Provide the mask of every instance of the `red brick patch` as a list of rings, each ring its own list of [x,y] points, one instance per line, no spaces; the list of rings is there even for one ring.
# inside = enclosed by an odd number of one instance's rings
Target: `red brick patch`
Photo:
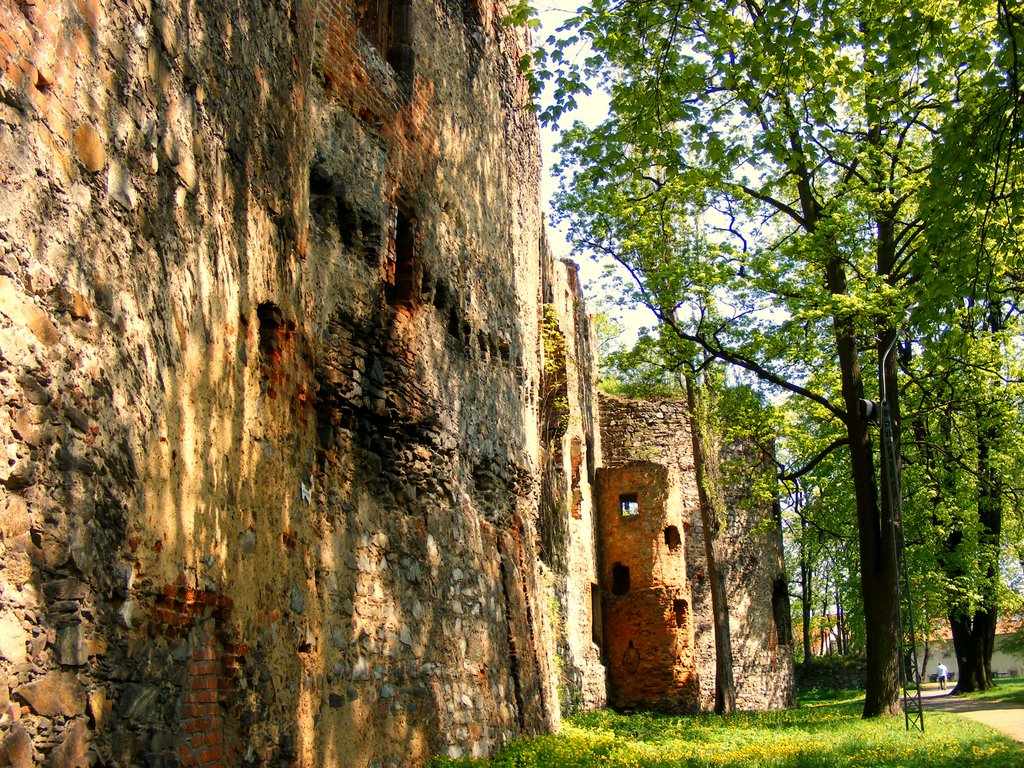
[[[233,605],[229,598],[210,591],[187,588],[181,585],[166,585],[157,599],[151,617],[152,634],[173,638],[189,637],[192,648],[188,664],[188,676],[186,686],[181,695],[181,727],[188,740],[180,751],[181,763],[189,768],[202,768],[223,765],[226,754],[234,754],[226,742],[225,724],[229,711],[228,697],[237,686],[236,678],[248,647],[244,644],[231,642],[220,630],[227,625]]]

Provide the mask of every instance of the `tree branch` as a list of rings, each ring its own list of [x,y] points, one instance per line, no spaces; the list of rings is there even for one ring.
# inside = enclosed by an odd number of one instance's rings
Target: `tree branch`
[[[807,225],[803,216],[793,207],[769,195],[763,193],[746,185],[740,184],[735,185],[748,195],[756,199],[769,205],[778,211],[784,213],[799,224],[802,227],[806,229]]]
[[[668,315],[653,305],[647,304],[653,313],[682,340],[694,343],[716,358],[749,371],[763,381],[773,384],[782,389],[805,398],[820,405],[837,418],[845,423],[847,416],[846,412],[835,405],[825,397],[794,383],[769,370],[759,363],[725,347],[716,341],[701,335],[688,333],[676,322],[674,317]]]
[[[803,467],[797,471],[786,474],[780,474],[776,477],[783,482],[789,481],[791,482],[797,480],[809,472],[836,449],[849,443],[849,438],[841,438],[833,441],[830,445],[823,449],[817,454]]]

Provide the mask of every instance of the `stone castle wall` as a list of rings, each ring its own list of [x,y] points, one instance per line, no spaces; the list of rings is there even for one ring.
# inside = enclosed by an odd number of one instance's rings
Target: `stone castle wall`
[[[726,497],[728,522],[724,532],[724,550],[730,554],[724,565],[730,599],[730,629],[737,708],[759,710],[791,706],[794,700],[789,607],[783,564],[780,530],[770,503],[755,501],[753,481],[743,481],[766,470],[748,448],[728,445],[723,450],[723,468],[728,479]],[[715,656],[713,616],[692,450],[692,437],[686,404],[679,401],[638,401],[602,395],[600,403],[603,461],[610,468],[623,468],[640,459],[666,468],[668,485],[678,493],[676,506],[667,513],[681,520],[681,552],[692,602],[693,672],[698,682],[700,709],[713,710],[715,698]],[[606,499],[600,514],[617,514],[617,498]],[[665,546],[665,541],[652,529],[649,546],[654,550]],[[655,623],[671,609],[666,598],[652,618]]]
[[[541,270],[563,294],[570,276],[546,256],[537,192],[539,173],[536,127],[515,62],[528,48],[523,32],[502,26],[500,6],[421,1],[394,7],[394,28],[378,35],[364,16],[370,4],[86,0],[0,6],[0,178],[0,318],[5,461],[2,477],[2,747],[11,763],[155,765],[412,765],[434,754],[484,754],[515,735],[555,728],[559,718],[549,583],[535,547],[540,494]]]
[[[596,394],[597,382],[596,344],[578,279],[576,264],[554,261],[543,279],[542,329],[544,354],[541,397],[542,452],[541,505],[538,523],[542,559],[545,564],[557,605],[552,606],[557,648],[559,697],[563,713],[602,707],[607,703],[606,670],[598,642],[602,625],[598,570],[595,480],[601,454]]]

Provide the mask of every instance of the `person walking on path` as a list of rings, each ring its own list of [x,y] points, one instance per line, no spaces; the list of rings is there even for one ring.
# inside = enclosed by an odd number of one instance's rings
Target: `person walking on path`
[[[948,673],[948,669],[944,663],[939,663],[937,670],[937,674],[940,690],[945,690],[947,686]]]
[[[929,712],[946,712],[975,721],[996,729],[1019,742],[1024,743],[1024,705],[1011,699],[1003,701],[997,701],[975,699],[969,696],[951,696],[949,692],[936,689],[929,689],[922,692],[922,703]]]

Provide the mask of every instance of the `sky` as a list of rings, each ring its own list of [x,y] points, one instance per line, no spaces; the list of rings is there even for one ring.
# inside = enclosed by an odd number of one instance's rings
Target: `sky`
[[[653,325],[654,319],[648,310],[621,311],[599,300],[605,293],[601,285],[602,266],[588,256],[574,255],[565,235],[564,228],[556,227],[553,221],[551,200],[557,191],[558,181],[551,170],[558,157],[554,149],[559,137],[558,132],[549,126],[541,126],[541,135],[543,170],[541,189],[542,200],[548,224],[548,238],[555,258],[569,258],[579,264],[581,280],[590,313],[605,311],[627,328],[622,339],[627,345],[631,345],[641,327]],[[571,0],[569,5],[537,5],[538,15],[541,26],[533,34],[535,45],[542,45],[549,36],[555,33],[562,21],[576,12]],[[598,125],[608,114],[608,96],[596,87],[591,95],[578,97],[579,108],[566,121],[581,120],[589,125]],[[550,95],[545,93],[540,96],[541,105],[545,104]]]
[[[554,147],[559,138],[558,132],[550,126],[541,126],[542,155],[544,170],[541,187],[541,192],[549,224],[549,238],[556,257],[563,258],[572,258],[571,249],[566,240],[563,232],[555,228],[551,221],[551,207],[550,202],[557,189],[557,180],[550,170],[558,157]],[[541,25],[533,34],[535,45],[542,45],[549,35],[554,34],[560,23],[572,13],[571,7],[539,6],[538,15]],[[591,125],[597,125],[607,114],[607,100],[601,92],[579,99],[580,108],[573,115],[573,119],[580,119]],[[578,259],[581,269],[593,273],[589,275],[584,274],[585,285],[596,279],[599,269],[590,259]],[[540,97],[542,106],[550,102],[550,94],[546,90]]]

